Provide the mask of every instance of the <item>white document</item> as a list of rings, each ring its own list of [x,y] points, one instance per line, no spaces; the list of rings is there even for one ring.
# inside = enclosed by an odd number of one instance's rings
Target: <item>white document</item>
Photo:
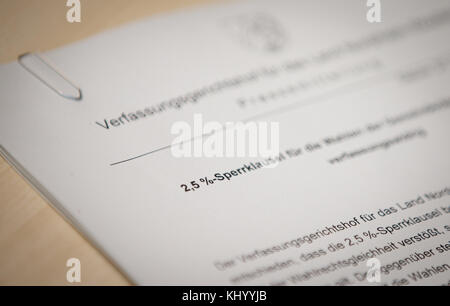
[[[134,283],[158,285],[234,285],[387,284],[391,285],[448,284],[450,280],[450,10],[449,1],[382,1],[381,23],[368,23],[366,1],[294,1],[247,1],[201,7],[142,20],[43,54],[49,61],[83,91],[81,101],[63,98],[16,62],[0,66],[0,142],[3,156],[19,170],[60,212],[109,257]],[[274,122],[279,124],[279,154],[271,159],[280,161],[269,167],[270,161],[255,157],[174,157],[172,127],[175,122],[194,123],[195,116],[201,114],[203,122]]]

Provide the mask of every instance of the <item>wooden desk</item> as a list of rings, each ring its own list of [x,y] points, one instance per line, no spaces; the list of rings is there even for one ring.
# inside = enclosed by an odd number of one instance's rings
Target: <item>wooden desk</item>
[[[131,284],[114,266],[46,203],[20,175],[6,163],[4,159],[0,157],[0,285],[70,285],[66,280],[66,260],[75,257],[81,260],[81,285],[126,285]],[[0,0],[0,62],[8,62],[16,59],[19,54],[29,51],[45,51],[86,37],[119,24],[158,13],[211,1],[212,0],[98,0],[81,0],[81,23],[67,23],[66,18],[67,9],[65,0]]]

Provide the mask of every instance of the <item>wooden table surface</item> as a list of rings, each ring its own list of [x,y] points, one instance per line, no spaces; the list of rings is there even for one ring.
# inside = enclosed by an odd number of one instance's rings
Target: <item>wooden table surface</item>
[[[47,203],[4,159],[0,157],[0,285],[71,285],[66,279],[67,270],[66,261],[73,257],[80,259],[81,265],[81,285],[127,285],[131,283],[100,253],[55,211]],[[20,54],[30,51],[45,51],[86,37],[123,23],[163,12],[182,9],[189,6],[202,4],[213,0],[94,0],[81,0],[81,23],[67,23],[66,18],[66,0],[0,0],[0,63],[12,61]]]

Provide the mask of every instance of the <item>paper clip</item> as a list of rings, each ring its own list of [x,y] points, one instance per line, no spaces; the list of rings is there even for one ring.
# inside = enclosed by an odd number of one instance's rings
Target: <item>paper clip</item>
[[[35,77],[48,87],[61,96],[68,99],[79,101],[82,99],[82,91],[57,69],[41,56],[35,53],[26,53],[19,56],[18,59],[19,64]]]

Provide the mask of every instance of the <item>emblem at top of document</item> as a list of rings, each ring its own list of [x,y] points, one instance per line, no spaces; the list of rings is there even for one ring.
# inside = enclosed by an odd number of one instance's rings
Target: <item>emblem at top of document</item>
[[[228,17],[223,19],[223,25],[232,38],[244,47],[248,49],[270,53],[280,52],[285,47],[288,40],[287,34],[281,23],[274,16],[264,13],[257,12],[259,13],[246,13]]]

